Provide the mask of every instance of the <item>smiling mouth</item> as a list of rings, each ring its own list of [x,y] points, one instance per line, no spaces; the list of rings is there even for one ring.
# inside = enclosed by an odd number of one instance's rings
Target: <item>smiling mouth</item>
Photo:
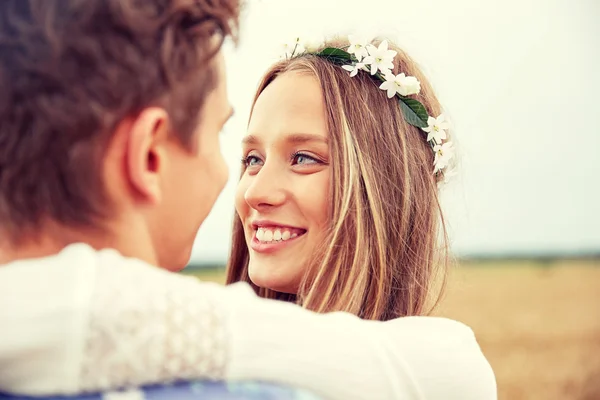
[[[270,244],[275,243],[286,242],[297,238],[303,235],[307,232],[305,229],[285,227],[259,227],[255,230],[254,237],[255,241],[262,244]]]

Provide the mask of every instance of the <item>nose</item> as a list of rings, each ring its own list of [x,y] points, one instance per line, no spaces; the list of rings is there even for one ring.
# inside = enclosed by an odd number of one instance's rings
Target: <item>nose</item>
[[[263,211],[280,206],[285,203],[287,197],[284,185],[285,181],[284,172],[281,168],[277,169],[274,165],[270,166],[266,163],[255,176],[250,177],[251,181],[243,197],[249,206],[256,210]]]

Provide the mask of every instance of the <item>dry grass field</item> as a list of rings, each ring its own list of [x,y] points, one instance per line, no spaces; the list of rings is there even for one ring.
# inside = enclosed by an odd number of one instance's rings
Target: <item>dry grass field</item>
[[[542,264],[531,262],[500,262],[466,263],[451,273],[446,294],[436,313],[463,321],[474,329],[480,344],[496,373],[500,400],[542,399],[547,400],[600,400],[600,261],[558,261]],[[210,271],[198,275],[205,279],[223,282],[222,271]]]
[[[572,262],[563,261],[540,267],[526,264],[457,268],[451,277],[445,298],[437,313],[463,321],[473,328],[484,351],[496,373],[500,400],[540,399],[547,400],[600,400],[600,262]]]

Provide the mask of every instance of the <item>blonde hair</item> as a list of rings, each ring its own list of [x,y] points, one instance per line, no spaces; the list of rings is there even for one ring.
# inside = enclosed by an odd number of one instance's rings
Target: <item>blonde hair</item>
[[[442,291],[436,284],[445,280],[448,258],[446,230],[438,199],[437,180],[433,173],[434,155],[421,130],[405,122],[396,99],[389,99],[376,81],[363,72],[350,79],[348,72],[321,57],[308,54],[277,63],[266,72],[258,88],[254,102],[265,88],[281,74],[292,71],[310,74],[318,80],[323,92],[330,139],[330,227],[327,240],[311,264],[306,266],[307,272],[297,295],[284,294],[252,284],[248,274],[249,255],[242,224],[238,217],[234,218],[232,247],[227,270],[227,283],[242,281],[250,282],[259,296],[296,302],[316,312],[346,311],[366,319],[386,320],[402,316],[426,314],[429,300],[436,304]],[[418,99],[427,109],[429,115],[440,115],[441,107],[430,85],[412,59],[400,49],[391,46],[397,53],[393,72],[415,76],[422,83]],[[323,47],[341,47],[348,44],[332,40]],[[438,282],[436,275],[445,278]]]

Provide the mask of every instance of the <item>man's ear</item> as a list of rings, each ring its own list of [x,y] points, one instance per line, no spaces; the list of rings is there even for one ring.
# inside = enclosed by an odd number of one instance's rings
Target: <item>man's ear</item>
[[[126,155],[125,166],[132,188],[137,191],[144,201],[153,204],[159,203],[162,197],[159,172],[165,159],[164,154],[164,147],[168,134],[169,117],[165,110],[160,108],[147,108],[142,111],[132,123],[126,145]]]

